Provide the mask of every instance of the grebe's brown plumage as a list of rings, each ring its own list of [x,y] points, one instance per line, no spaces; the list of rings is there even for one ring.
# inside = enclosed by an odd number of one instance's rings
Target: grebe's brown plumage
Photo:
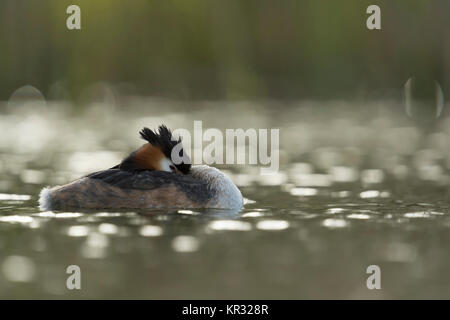
[[[208,208],[241,209],[243,201],[241,193],[228,177],[218,170],[207,166],[195,166],[191,168],[190,162],[178,164],[173,163],[170,156],[175,146],[181,143],[181,139],[173,140],[170,130],[164,126],[160,126],[158,132],[145,128],[139,134],[148,142],[132,153],[119,164],[109,169],[92,173],[66,185],[49,188],[44,188],[41,192],[39,201],[41,210],[64,210],[72,208],[82,209],[121,208]],[[179,154],[183,159],[188,159],[181,147]]]

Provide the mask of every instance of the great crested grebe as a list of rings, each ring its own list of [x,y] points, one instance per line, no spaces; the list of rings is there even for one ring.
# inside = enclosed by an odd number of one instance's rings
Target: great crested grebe
[[[109,169],[92,173],[65,185],[41,189],[39,200],[40,210],[61,210],[73,208],[86,209],[144,208],[205,208],[240,209],[243,205],[243,199],[240,191],[229,178],[218,169],[204,165],[192,166],[188,163],[174,164],[171,159],[172,150],[182,139],[172,140],[172,132],[162,124],[157,132],[144,127],[140,132],[140,136],[147,142],[127,157],[119,164]],[[183,157],[183,149],[181,148],[179,155]],[[183,159],[187,158],[185,154]]]

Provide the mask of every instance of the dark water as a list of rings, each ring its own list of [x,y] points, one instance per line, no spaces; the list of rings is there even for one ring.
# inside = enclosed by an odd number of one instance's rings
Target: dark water
[[[450,158],[450,121],[446,118],[440,119],[434,133],[426,134],[405,116],[401,106],[393,102],[352,104],[340,102],[264,103],[210,103],[186,104],[153,100],[132,100],[124,108],[98,103],[75,115],[64,103],[50,103],[28,106],[3,105],[0,110],[0,298],[255,298],[342,298],[450,298],[450,223],[448,190]],[[37,196],[42,186],[66,183],[84,174],[113,165],[141,143],[137,138],[137,132],[143,125],[151,127],[164,123],[173,128],[181,127],[192,130],[194,120],[203,120],[204,127],[231,128],[280,128],[280,171],[274,176],[260,176],[258,168],[242,165],[223,167],[240,188],[247,202],[242,212],[182,210],[160,210],[108,212],[40,212],[37,206]],[[77,264],[81,270],[81,290],[67,290],[66,267]],[[366,285],[368,265],[378,265],[381,271],[381,290],[369,290]]]

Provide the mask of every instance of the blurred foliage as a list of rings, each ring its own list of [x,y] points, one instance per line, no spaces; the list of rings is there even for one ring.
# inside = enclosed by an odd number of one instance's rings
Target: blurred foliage
[[[47,98],[63,98],[77,100],[86,88],[97,82],[107,82],[125,93],[161,96],[182,99],[226,99],[257,98],[268,99],[389,97],[398,93],[410,75],[419,74],[443,83],[444,93],[449,91],[450,75],[450,0],[399,0],[393,1],[343,0],[339,1],[313,0],[163,0],[94,0],[67,1],[63,0],[0,0],[0,99],[7,99],[17,87],[29,84],[41,90]],[[381,8],[382,30],[369,31],[366,27],[366,7],[371,4],[378,4]],[[69,31],[66,27],[66,7],[74,3],[81,7],[82,30]]]

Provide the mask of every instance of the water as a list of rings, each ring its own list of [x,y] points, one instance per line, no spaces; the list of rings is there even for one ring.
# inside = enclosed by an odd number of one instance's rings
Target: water
[[[408,118],[401,103],[389,101],[357,104],[337,101],[285,103],[275,102],[217,102],[185,103],[137,98],[124,101],[97,102],[75,114],[67,103],[5,104],[0,107],[0,279],[0,298],[193,298],[273,299],[330,298],[450,298],[450,222],[448,189],[450,160],[450,120],[442,116],[433,132],[426,135]],[[170,127],[192,129],[194,120],[203,120],[204,127],[231,128],[280,128],[280,171],[274,176],[261,176],[257,167],[241,165],[221,167],[238,185],[246,199],[245,208],[240,212],[213,210],[169,210],[73,212],[40,212],[37,207],[37,196],[42,186],[66,183],[87,173],[112,166],[142,142],[137,139],[137,132],[143,126],[154,127],[164,122]],[[77,264],[81,270],[81,290],[67,290],[66,267]],[[381,269],[381,290],[369,290],[366,286],[368,265],[378,265]]]

